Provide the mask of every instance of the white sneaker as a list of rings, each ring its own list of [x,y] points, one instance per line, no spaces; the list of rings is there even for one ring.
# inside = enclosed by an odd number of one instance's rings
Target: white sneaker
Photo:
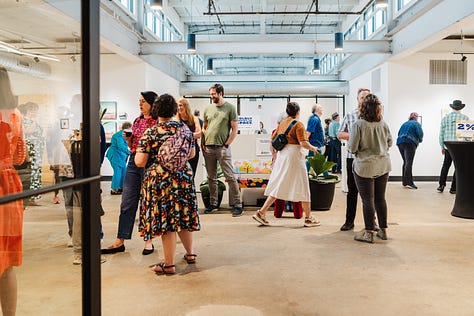
[[[67,245],[68,249],[69,248],[73,247],[73,242],[72,237],[69,237],[69,238]]]
[[[73,265],[81,265],[82,263],[82,256],[80,255],[74,255]]]
[[[73,265],[81,265],[82,263],[82,256],[80,255],[76,255],[74,256]],[[106,260],[105,256],[101,256],[100,258],[100,262],[101,264],[106,262]]]
[[[311,227],[320,226],[321,224],[317,219],[312,216],[308,217],[310,218],[305,218],[304,222],[304,226],[307,227]]]
[[[269,224],[270,223],[266,220],[265,216],[260,213],[260,210],[256,210],[258,211],[253,215],[252,216],[253,219],[258,222],[262,225],[268,226]]]

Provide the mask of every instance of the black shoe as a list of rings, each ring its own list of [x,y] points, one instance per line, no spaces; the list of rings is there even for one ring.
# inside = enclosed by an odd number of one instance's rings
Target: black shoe
[[[218,208],[218,207],[214,205],[212,205],[208,206],[205,210],[204,213],[209,214],[211,213]]]
[[[143,249],[142,254],[143,255],[148,255],[153,253],[154,251],[154,246],[152,243],[152,249]]]
[[[122,245],[118,247],[112,248],[101,249],[101,254],[112,254],[120,252],[124,252],[125,251],[125,247],[123,243]]]
[[[354,224],[352,223],[346,223],[342,225],[340,229],[342,231],[346,231],[354,229]]]
[[[232,212],[232,216],[234,217],[238,217],[243,215],[244,211],[242,207],[234,207]]]
[[[445,185],[439,185],[439,187],[437,189],[438,192],[442,193],[444,191]]]
[[[450,192],[452,194],[456,194],[456,189],[450,189],[449,193]]]

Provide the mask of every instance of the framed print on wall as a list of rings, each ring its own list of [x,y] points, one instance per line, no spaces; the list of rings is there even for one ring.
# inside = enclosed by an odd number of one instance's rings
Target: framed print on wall
[[[115,101],[100,101],[100,113],[104,113],[103,112],[105,108],[106,111],[102,118],[100,119],[105,120],[116,120],[117,118],[117,102]]]

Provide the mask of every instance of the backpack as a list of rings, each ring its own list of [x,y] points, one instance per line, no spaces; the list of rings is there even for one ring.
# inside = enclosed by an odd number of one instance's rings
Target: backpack
[[[177,129],[176,133],[172,135],[168,135],[167,139],[163,143],[158,151],[158,162],[160,165],[173,172],[181,171],[185,166],[190,154],[191,149],[193,145],[193,134],[190,130],[187,125],[183,124],[182,126]]]

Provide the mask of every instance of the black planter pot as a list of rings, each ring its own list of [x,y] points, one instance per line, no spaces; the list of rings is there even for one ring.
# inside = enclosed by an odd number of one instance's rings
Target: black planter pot
[[[200,186],[201,196],[204,204],[206,208],[210,206],[210,196],[209,187],[207,183],[205,184],[201,184]],[[218,207],[220,206],[223,198],[223,193],[226,189],[225,185],[222,181],[218,180]]]
[[[322,211],[330,209],[333,201],[335,190],[336,182],[324,183],[311,180],[309,182],[310,187],[311,201],[311,210],[322,210]]]

